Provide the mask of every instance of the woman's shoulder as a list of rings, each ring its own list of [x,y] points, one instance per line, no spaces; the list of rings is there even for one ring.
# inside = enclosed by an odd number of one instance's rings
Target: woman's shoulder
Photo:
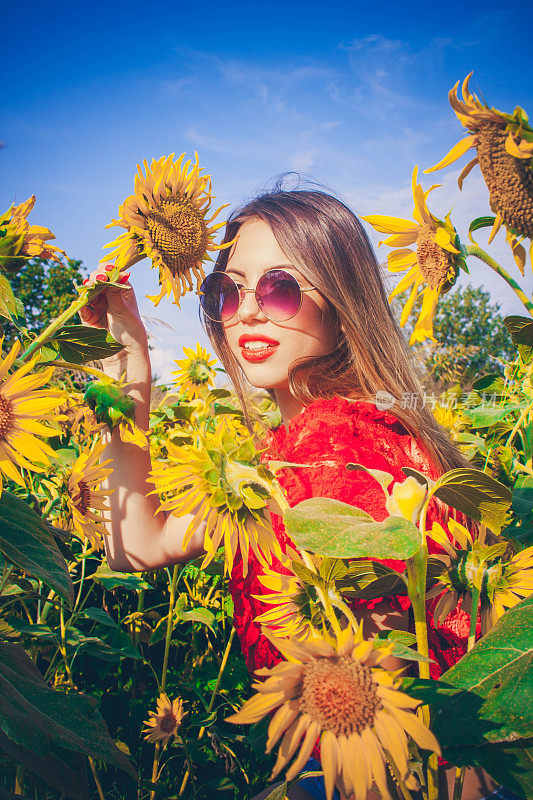
[[[372,402],[336,396],[328,399],[318,399],[306,407],[290,421],[287,427],[281,425],[270,431],[265,442],[267,457],[279,457],[288,460],[303,460],[315,454],[324,457],[348,456],[348,460],[357,459],[366,466],[378,466],[367,462],[371,456],[373,462],[378,454],[387,462],[399,466],[412,466],[432,476],[435,471],[423,442],[413,436],[397,416],[389,410],[379,408]]]
[[[351,438],[354,434],[374,436],[377,430],[386,434],[409,435],[407,429],[395,415],[386,410],[380,409],[372,402],[336,396],[332,398],[315,400],[291,419],[287,427],[282,424],[271,430],[267,438],[271,444],[282,448],[311,436],[321,439],[333,436],[341,438]]]

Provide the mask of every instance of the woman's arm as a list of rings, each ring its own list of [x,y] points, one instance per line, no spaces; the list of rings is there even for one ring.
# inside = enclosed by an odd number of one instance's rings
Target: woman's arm
[[[193,558],[203,553],[204,522],[200,524],[184,550],[183,545],[184,534],[194,514],[177,517],[163,513],[157,514],[158,500],[154,495],[147,496],[154,487],[148,480],[151,464],[149,452],[131,444],[122,442],[118,430],[106,434],[108,443],[104,457],[113,459],[113,471],[106,482],[112,491],[109,499],[110,509],[106,522],[107,532],[105,543],[107,559],[111,568],[118,571],[142,571],[170,565]],[[120,353],[103,361],[103,370],[116,380],[124,374],[128,385],[126,391],[136,402],[136,424],[144,431],[148,431],[151,387],[151,369],[146,331],[141,320],[133,290],[128,284],[124,289],[109,287],[79,312],[84,324],[109,330],[112,336],[125,347]],[[89,278],[90,283],[95,281],[96,271]]]

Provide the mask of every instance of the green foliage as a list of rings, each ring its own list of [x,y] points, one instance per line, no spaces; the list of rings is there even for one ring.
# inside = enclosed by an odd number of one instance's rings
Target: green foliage
[[[458,381],[464,386],[470,385],[475,377],[486,372],[502,373],[506,362],[515,357],[515,349],[506,328],[499,303],[493,303],[489,292],[480,287],[474,288],[470,285],[464,288],[459,286],[442,298],[434,314],[434,334],[438,344],[427,341],[414,346],[413,350],[418,353],[428,374],[433,380],[448,383]],[[397,305],[393,304],[393,308],[402,309],[398,300]],[[405,328],[406,333],[410,333],[409,324]]]
[[[49,527],[24,501],[4,490],[0,498],[0,550],[6,558],[26,572],[40,579],[68,601],[73,598],[74,590],[66,562],[59,550]]]
[[[47,261],[34,257],[19,271],[10,276],[10,283],[15,296],[22,305],[22,317],[17,322],[31,334],[39,333],[53,320],[68,307],[77,296],[76,286],[82,283],[84,276],[81,269],[81,261],[62,259],[58,262],[51,260]],[[5,337],[5,347],[10,346],[17,337],[17,331],[13,324],[7,321],[2,323]]]
[[[286,529],[293,542],[299,547],[322,556],[329,556],[337,558],[349,558],[362,557],[404,559],[413,555],[420,546],[420,532],[417,527],[402,517],[389,517],[382,522],[376,522],[369,514],[348,504],[328,498],[311,498],[300,503],[285,512],[284,519]]]

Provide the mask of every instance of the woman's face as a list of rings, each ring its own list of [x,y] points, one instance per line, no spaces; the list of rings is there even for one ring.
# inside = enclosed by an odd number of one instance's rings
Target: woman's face
[[[252,292],[247,292],[236,313],[224,326],[226,337],[230,348],[241,366],[248,381],[257,388],[273,389],[280,404],[284,393],[288,393],[288,377],[289,367],[300,358],[327,354],[335,348],[336,340],[331,324],[327,325],[326,302],[317,289],[302,293],[302,304],[298,313],[288,321],[276,322],[269,320],[260,309]],[[267,271],[274,268],[281,268],[295,277],[302,288],[311,286],[281,249],[268,224],[261,219],[250,219],[239,228],[236,242],[231,249],[225,272],[245,288],[255,288],[260,277]],[[263,352],[256,349],[246,349],[245,342],[252,338],[256,341],[266,343]]]

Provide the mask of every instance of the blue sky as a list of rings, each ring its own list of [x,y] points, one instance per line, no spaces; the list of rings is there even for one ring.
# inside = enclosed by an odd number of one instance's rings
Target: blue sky
[[[36,193],[38,202],[29,220],[52,228],[61,247],[91,270],[118,229],[104,230],[125,197],[132,192],[135,166],[141,159],[197,150],[206,172],[211,173],[217,199],[234,205],[268,185],[277,174],[292,169],[332,190],[360,214],[380,213],[410,217],[412,206],[410,179],[415,162],[423,169],[437,162],[463,133],[446,97],[452,85],[474,69],[471,87],[490,104],[510,113],[518,103],[533,114],[530,43],[533,15],[526,2],[375,3],[234,3],[123,2],[83,4],[21,0],[3,9],[3,44],[3,81],[0,117],[1,210]],[[133,269],[132,278],[155,343],[154,366],[164,378],[184,345],[206,340],[197,318],[195,296],[185,297],[181,311],[167,302],[155,309],[143,296],[154,291],[155,274],[144,260]],[[470,175],[461,194],[454,183],[463,163],[437,174],[444,187],[432,194],[431,210],[442,216],[453,206],[452,218],[461,234],[469,218],[489,213],[486,190],[477,170]],[[521,313],[517,299],[493,274],[471,262],[471,283],[487,285],[506,313]],[[513,270],[500,234],[492,252]],[[533,289],[530,270],[525,286]]]

